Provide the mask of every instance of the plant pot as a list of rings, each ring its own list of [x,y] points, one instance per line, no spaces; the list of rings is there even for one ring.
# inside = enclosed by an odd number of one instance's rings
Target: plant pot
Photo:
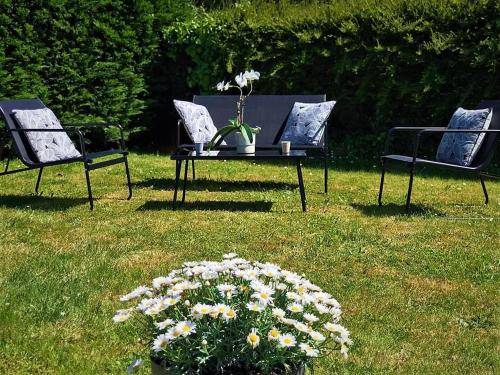
[[[151,365],[152,375],[170,375],[168,368],[163,367],[155,358],[151,358]],[[305,368],[304,366],[300,366],[299,368],[288,373],[278,374],[275,375],[305,375]],[[254,373],[251,374],[254,375],[258,375],[260,374]],[[237,375],[242,375],[239,371]],[[229,373],[227,373],[227,375],[232,375]]]
[[[235,132],[235,140],[237,151],[237,153],[244,154],[254,154],[255,150],[256,134],[253,134],[253,142],[250,143],[247,139],[241,132]]]

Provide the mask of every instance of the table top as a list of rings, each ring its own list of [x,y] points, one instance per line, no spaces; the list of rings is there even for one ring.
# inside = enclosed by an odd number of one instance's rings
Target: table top
[[[200,153],[193,151],[176,152],[171,157],[172,160],[255,160],[262,159],[260,160],[279,159],[292,159],[294,160],[307,158],[307,154],[305,150],[291,150],[289,154],[284,154],[279,150],[256,150],[256,152],[252,154],[240,154],[233,150],[217,150],[215,151],[204,151]]]

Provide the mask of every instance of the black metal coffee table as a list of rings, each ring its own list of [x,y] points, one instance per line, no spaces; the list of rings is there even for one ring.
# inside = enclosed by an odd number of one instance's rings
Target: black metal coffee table
[[[206,151],[199,153],[193,151],[177,152],[171,156],[171,159],[176,161],[176,166],[175,185],[173,199],[173,206],[174,210],[176,207],[180,176],[182,168],[182,163],[185,162],[184,177],[183,185],[182,202],[185,202],[188,168],[189,161],[196,160],[293,160],[296,164],[302,210],[306,212],[306,199],[301,166],[303,160],[307,158],[307,153],[303,150],[293,150],[288,154],[282,154],[280,150],[256,150],[255,154],[239,154],[234,150],[222,150],[220,151]]]

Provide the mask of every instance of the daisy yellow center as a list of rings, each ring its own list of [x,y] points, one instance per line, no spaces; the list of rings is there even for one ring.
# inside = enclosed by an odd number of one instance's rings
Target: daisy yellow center
[[[279,336],[279,331],[274,329],[272,331],[271,329],[270,336],[274,338],[280,337]]]
[[[209,311],[209,309],[207,308],[202,308],[201,311],[202,314],[207,314]]]
[[[229,317],[231,317],[231,318],[235,316],[235,311],[233,310],[229,310],[226,315]]]
[[[192,329],[187,325],[186,325],[182,327],[183,332],[188,332]]]
[[[178,337],[180,334],[180,332],[176,330],[176,332],[175,330],[172,334],[173,337]]]
[[[283,340],[283,343],[287,345],[290,345],[292,342],[291,338],[287,337],[286,336]]]
[[[293,306],[291,310],[294,312],[299,312],[300,310],[301,309],[297,306]]]
[[[249,336],[249,340],[253,343],[257,342],[258,340],[258,336],[255,334],[250,334]]]
[[[261,293],[260,296],[262,299],[268,299],[269,297],[270,296],[266,293]]]

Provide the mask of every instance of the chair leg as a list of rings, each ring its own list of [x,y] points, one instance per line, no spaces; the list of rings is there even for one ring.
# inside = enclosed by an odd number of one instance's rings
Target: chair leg
[[[10,154],[7,158],[7,160],[5,165],[4,172],[2,173],[6,173],[8,170],[9,164],[11,159]]]
[[[410,176],[408,190],[406,200],[406,210],[409,210],[411,199],[412,189],[413,185],[414,173],[414,169],[412,168],[410,172]]]
[[[193,181],[194,181],[196,177],[194,176],[196,176],[195,173],[195,162],[193,158],[192,163],[192,177]]]
[[[37,180],[35,187],[35,194],[39,195],[38,194],[39,192],[39,188],[41,180],[43,169],[43,167],[40,167],[38,175]]]
[[[126,173],[127,183],[129,194],[127,198],[127,200],[130,200],[132,197],[132,187],[130,175],[127,156],[124,156],[124,160],[125,168]]]
[[[489,202],[489,198],[487,190],[483,176],[480,174],[479,176],[483,191],[485,199],[485,204],[488,204]]]
[[[384,162],[382,162],[382,169],[380,183],[378,198],[378,205],[381,206],[382,206],[382,201],[384,182],[386,169],[385,168]]]
[[[324,157],[324,192],[325,194],[328,193],[328,173],[329,173],[328,169],[329,165],[328,152],[325,152]]]
[[[94,206],[93,203],[93,198],[91,186],[89,170],[88,171],[87,166],[85,166],[85,173],[87,186],[89,202],[90,206],[90,210],[92,211]]]

